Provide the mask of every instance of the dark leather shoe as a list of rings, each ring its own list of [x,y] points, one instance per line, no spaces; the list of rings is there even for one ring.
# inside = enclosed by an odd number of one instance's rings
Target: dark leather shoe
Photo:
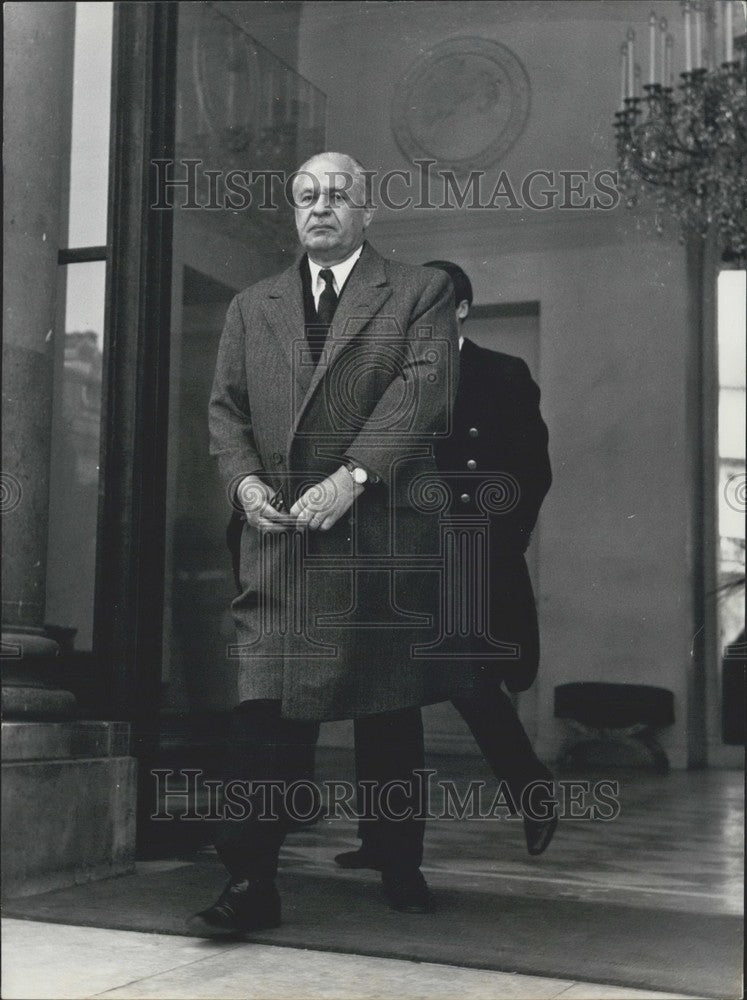
[[[363,848],[353,851],[343,852],[335,856],[334,861],[340,867],[346,869],[370,869],[380,871],[382,870],[382,866],[375,858],[372,853]]]
[[[420,869],[415,869],[403,871],[394,871],[386,868],[382,873],[382,888],[391,908],[400,912],[415,913],[429,913],[435,911],[435,902]]]
[[[281,922],[281,911],[280,898],[275,885],[271,882],[258,883],[245,880],[238,882],[229,881],[219,898],[213,905],[189,918],[187,925],[191,932],[208,937],[228,937],[279,926]]]
[[[524,830],[528,853],[532,856],[537,856],[543,853],[550,844],[558,825],[558,816],[554,814],[551,818],[541,821],[524,817]]]

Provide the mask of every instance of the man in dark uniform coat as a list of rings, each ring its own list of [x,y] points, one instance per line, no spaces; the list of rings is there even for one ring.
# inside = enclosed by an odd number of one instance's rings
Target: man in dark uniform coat
[[[380,832],[389,849],[381,880],[388,902],[396,909],[426,912],[432,901],[421,872],[422,830],[414,773],[424,763],[419,706],[453,696],[460,687],[461,665],[433,663],[412,655],[413,648],[428,643],[438,601],[436,574],[422,571],[422,554],[439,552],[439,521],[415,497],[412,484],[437,472],[429,442],[447,427],[458,378],[458,342],[451,287],[446,275],[382,258],[363,238],[372,215],[361,165],[346,155],[323,152],[298,170],[293,189],[297,230],[304,252],[280,275],[247,288],[230,303],[219,349],[209,412],[211,447],[232,503],[240,510],[239,594],[231,606],[237,630],[238,706],[235,715],[237,754],[253,811],[223,825],[216,847],[231,877],[218,901],[192,918],[192,928],[202,934],[221,935],[275,926],[280,922],[280,901],[273,881],[289,817],[281,802],[277,819],[258,818],[265,805],[257,782],[274,781],[286,788],[301,776],[320,721],[355,717],[370,743],[387,749],[377,757],[374,780],[379,787],[400,782],[388,803],[392,816],[410,810],[410,820],[396,823],[381,817]]]
[[[536,604],[524,555],[542,503],[551,483],[547,429],[539,409],[540,393],[523,359],[480,347],[461,334],[473,299],[471,283],[462,268],[448,261],[431,261],[426,266],[447,272],[454,287],[457,319],[460,326],[460,377],[451,436],[436,444],[437,465],[453,497],[452,509],[457,518],[479,517],[480,491],[495,483],[503,500],[489,520],[488,573],[488,629],[494,639],[517,648],[518,656],[474,661],[475,686],[472,692],[452,699],[496,777],[507,783],[512,803],[522,812],[528,853],[538,855],[548,846],[557,825],[552,796],[552,774],[537,757],[504,684],[510,693],[526,691],[535,679],[539,663],[539,641]],[[338,855],[335,860],[342,868],[379,867],[384,861],[374,824],[360,823],[361,849]],[[375,750],[355,740],[359,775],[369,773],[375,760]]]

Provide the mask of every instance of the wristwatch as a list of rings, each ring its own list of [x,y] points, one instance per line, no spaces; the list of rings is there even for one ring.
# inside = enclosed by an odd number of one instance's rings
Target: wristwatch
[[[356,484],[364,486],[369,482],[369,475],[366,469],[356,464],[353,460],[345,459],[343,463],[347,469]]]

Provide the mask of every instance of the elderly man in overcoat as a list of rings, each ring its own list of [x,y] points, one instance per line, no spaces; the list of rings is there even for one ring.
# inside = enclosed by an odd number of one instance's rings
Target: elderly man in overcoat
[[[224,823],[216,848],[231,877],[219,900],[191,920],[198,932],[215,935],[278,925],[281,905],[273,882],[288,817],[258,818],[260,782],[292,783],[298,775],[299,749],[314,745],[320,721],[355,717],[365,738],[380,747],[374,783],[389,787],[389,813],[376,814],[385,856],[381,882],[391,907],[425,913],[433,904],[420,870],[423,826],[415,772],[424,765],[419,706],[453,696],[460,687],[460,666],[426,659],[437,628],[439,513],[432,510],[422,486],[435,471],[434,442],[447,434],[458,377],[458,343],[451,286],[445,274],[384,259],[364,239],[372,214],[361,166],[346,154],[322,153],[302,165],[293,184],[296,225],[303,252],[285,272],[240,292],[230,304],[220,344],[209,410],[211,448],[232,502],[242,512],[239,573],[241,592],[232,605],[237,631],[239,705],[235,713],[237,743],[244,763],[243,778],[252,782],[251,814]]]

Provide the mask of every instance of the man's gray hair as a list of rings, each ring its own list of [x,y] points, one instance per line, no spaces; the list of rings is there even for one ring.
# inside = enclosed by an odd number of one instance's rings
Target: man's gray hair
[[[333,151],[323,151],[310,157],[297,169],[296,174],[302,174],[317,161],[323,159],[333,159],[339,161],[340,165],[339,174],[349,174],[352,178],[351,189],[356,188],[363,196],[363,200],[359,203],[360,207],[370,205],[370,200],[367,179],[367,172],[363,165],[355,158],[349,154]]]

